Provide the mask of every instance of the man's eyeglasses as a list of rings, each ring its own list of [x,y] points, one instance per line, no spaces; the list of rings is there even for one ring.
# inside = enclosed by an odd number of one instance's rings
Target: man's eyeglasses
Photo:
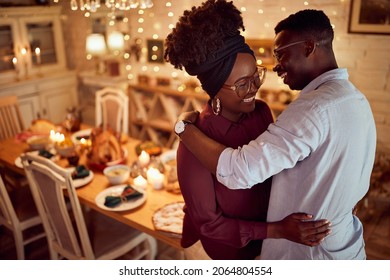
[[[267,68],[263,66],[257,66],[256,70],[251,77],[246,77],[239,80],[233,85],[227,85],[225,84],[221,87],[228,89],[230,89],[236,92],[237,96],[240,98],[244,98],[250,91],[253,84],[255,87],[257,91],[263,83],[264,83],[266,74]]]
[[[281,58],[281,53],[280,55],[279,51],[290,47],[298,44],[304,43],[307,41],[299,41],[291,43],[290,43],[283,46],[279,47],[273,50],[275,59],[279,62]]]

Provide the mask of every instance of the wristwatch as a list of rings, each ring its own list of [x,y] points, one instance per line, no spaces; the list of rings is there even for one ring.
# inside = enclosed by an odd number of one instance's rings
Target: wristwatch
[[[182,121],[179,121],[175,124],[174,129],[175,132],[180,138],[180,134],[184,132],[185,128],[188,124],[192,124],[192,122],[184,120],[180,120]]]

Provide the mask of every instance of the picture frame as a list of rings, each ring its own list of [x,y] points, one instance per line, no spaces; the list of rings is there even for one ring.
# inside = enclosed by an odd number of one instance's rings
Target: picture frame
[[[376,0],[351,0],[350,7],[348,30],[349,33],[373,34],[382,35],[390,35],[390,1]]]
[[[164,63],[164,41],[162,40],[154,40],[150,39],[148,40],[147,40],[148,60],[148,62],[155,63]]]
[[[246,39],[246,42],[251,48],[254,52],[257,62],[257,64],[266,66],[268,70],[272,70],[275,64],[275,60],[273,54],[274,43],[273,39]]]

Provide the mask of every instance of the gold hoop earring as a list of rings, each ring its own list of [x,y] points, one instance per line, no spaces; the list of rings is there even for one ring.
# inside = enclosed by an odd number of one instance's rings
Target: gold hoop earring
[[[215,107],[214,109],[214,102],[212,102],[212,110],[215,115],[219,115],[221,111],[221,103],[219,98],[216,98],[215,100],[216,106],[215,104],[216,109]]]

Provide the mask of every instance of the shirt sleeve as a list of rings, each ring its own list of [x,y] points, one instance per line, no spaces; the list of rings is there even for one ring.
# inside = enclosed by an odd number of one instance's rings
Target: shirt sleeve
[[[247,189],[286,169],[294,167],[298,161],[300,161],[307,157],[320,143],[326,124],[322,115],[316,112],[315,108],[305,110],[294,108],[287,108],[279,117],[274,124],[270,124],[267,130],[254,140],[243,146],[236,149],[226,148],[221,154],[219,158],[216,173],[218,181],[231,189]]]
[[[216,201],[214,186],[214,179],[209,171],[205,169],[201,163],[186,149],[184,145],[180,144],[178,150],[177,157],[178,177],[181,190],[186,206],[186,212],[190,217],[193,223],[196,227],[200,235],[237,248],[241,248],[248,244],[251,240],[266,239],[266,223],[254,221],[247,221],[236,219],[228,218],[224,216]]]

